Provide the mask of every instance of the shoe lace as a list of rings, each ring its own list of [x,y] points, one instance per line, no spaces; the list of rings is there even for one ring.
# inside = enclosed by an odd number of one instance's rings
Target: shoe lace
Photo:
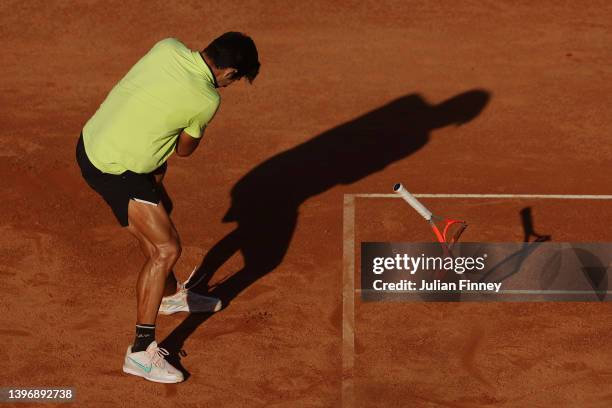
[[[186,287],[187,281],[183,282],[177,282],[177,292],[185,291],[187,290]]]
[[[151,363],[158,367],[162,368],[165,367],[165,356],[169,356],[169,352],[166,349],[158,347],[149,351],[148,352],[150,355]]]

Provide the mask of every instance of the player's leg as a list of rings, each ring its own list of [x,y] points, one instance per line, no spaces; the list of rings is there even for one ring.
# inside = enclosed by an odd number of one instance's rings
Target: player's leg
[[[137,317],[138,324],[155,324],[157,313],[166,284],[167,278],[180,255],[181,249],[179,238],[175,229],[163,206],[139,202],[130,199],[128,210],[128,216],[130,231],[141,241],[145,241],[142,245],[150,249],[150,256],[145,263],[139,275],[137,287],[138,304]]]
[[[164,202],[163,197],[165,193],[165,189],[162,183],[167,171],[167,163],[164,164],[149,174],[152,176],[153,180],[162,196],[161,204],[164,205],[165,210],[169,215],[169,210]],[[153,244],[140,232],[132,226],[128,225],[128,229],[138,240],[142,250],[146,257],[150,258],[154,250]],[[163,296],[169,296],[175,293],[177,289],[177,282],[174,271],[170,271],[167,278]]]
[[[130,200],[128,206],[128,229],[139,241],[147,257],[146,261],[138,277],[137,290],[137,314],[136,337],[133,345],[128,348],[124,362],[123,371],[127,373],[137,375],[156,382],[175,383],[184,380],[183,374],[164,359],[167,354],[165,350],[158,347],[155,341],[155,322],[167,278],[180,255],[181,249],[179,238],[175,228],[162,205]]]

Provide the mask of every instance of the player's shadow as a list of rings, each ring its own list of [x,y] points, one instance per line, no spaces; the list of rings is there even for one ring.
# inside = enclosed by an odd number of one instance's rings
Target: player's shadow
[[[225,307],[246,288],[278,266],[287,252],[297,222],[300,205],[306,200],[341,184],[351,184],[409,156],[423,147],[429,140],[431,131],[447,126],[467,123],[479,115],[490,99],[490,94],[483,90],[472,90],[457,95],[439,104],[430,104],[417,94],[401,97],[379,108],[324,132],[306,142],[272,157],[252,169],[235,184],[231,192],[232,203],[222,221],[237,223],[237,227],[212,247],[206,255],[191,281],[200,281],[196,290],[220,298]],[[191,314],[163,341],[163,346],[173,353],[172,363],[178,364],[178,353],[186,338],[210,315],[204,314]],[[213,287],[208,287],[208,283],[216,270],[238,251],[242,252],[245,267]],[[439,152],[446,155],[452,152]]]

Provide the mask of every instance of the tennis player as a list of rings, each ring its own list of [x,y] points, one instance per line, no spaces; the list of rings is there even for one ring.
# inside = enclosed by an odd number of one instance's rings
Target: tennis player
[[[161,200],[162,182],[167,167],[166,161],[173,152],[182,157],[190,156],[197,148],[206,127],[213,118],[220,104],[218,88],[227,86],[243,78],[252,83],[260,68],[256,46],[250,37],[236,32],[227,32],[213,41],[201,52],[191,50],[178,40],[171,38],[160,41],[143,57],[139,60],[111,91],[95,113],[85,125],[77,144],[76,155],[82,174],[88,185],[98,193],[110,207],[121,226],[125,227],[138,241],[147,259],[139,274],[137,285],[137,315],[135,341],[128,347],[122,371],[156,382],[173,383],[184,381],[183,374],[164,359],[169,353],[158,346],[155,340],[155,325],[158,311],[167,314],[179,311],[218,311],[221,305],[219,299],[175,294],[162,304],[162,297],[171,295],[184,286],[178,284],[172,270],[181,253],[181,245],[177,231]]]

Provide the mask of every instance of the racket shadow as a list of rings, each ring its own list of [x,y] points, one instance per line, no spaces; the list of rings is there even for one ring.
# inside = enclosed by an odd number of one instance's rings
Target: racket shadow
[[[523,244],[521,249],[508,256],[499,262],[490,269],[480,278],[479,282],[502,282],[512,276],[519,272],[526,259],[538,249],[538,245],[533,244],[551,241],[552,235],[542,235],[535,232],[532,211],[532,207],[524,207],[519,213],[521,220],[521,224],[523,228]]]
[[[603,264],[599,258],[589,251],[579,248],[574,248],[573,250],[581,265],[581,271],[599,300],[603,302],[606,298],[609,286],[608,279],[608,266]]]
[[[489,102],[490,94],[484,90],[477,89],[461,93],[439,104],[431,104],[418,94],[410,94],[392,101],[381,107],[328,130],[299,145],[275,155],[253,168],[234,185],[231,192],[232,203],[222,222],[237,222],[237,228],[221,239],[208,251],[191,280],[198,283],[194,290],[221,298],[225,308],[246,288],[278,267],[282,262],[290,245],[299,216],[299,210],[302,203],[339,185],[351,184],[379,171],[400,160],[405,159],[425,146],[433,130],[452,125],[458,126],[469,122],[478,116]],[[161,344],[175,355],[174,363],[179,364],[178,353],[185,341],[210,315],[189,315]],[[237,252],[241,253],[245,264],[244,268],[212,288],[209,284],[216,271]]]

